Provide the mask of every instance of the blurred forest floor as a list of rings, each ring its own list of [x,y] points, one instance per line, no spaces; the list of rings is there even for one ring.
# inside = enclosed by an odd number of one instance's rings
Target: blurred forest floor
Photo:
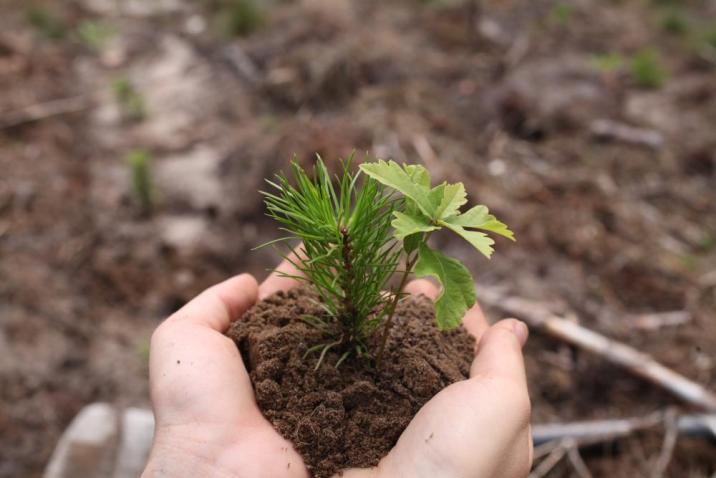
[[[249,249],[278,235],[277,226],[264,218],[258,189],[293,156],[308,166],[317,151],[330,163],[352,151],[425,164],[437,179],[465,182],[470,197],[489,206],[516,231],[517,243],[499,242],[494,258],[487,263],[457,241],[440,244],[472,268],[480,284],[502,286],[512,294],[543,301],[592,329],[630,344],[711,389],[716,389],[716,1],[486,0],[474,11],[463,0],[320,0],[253,2],[246,0],[102,0],[42,1],[3,0],[0,32],[0,477],[38,477],[62,429],[84,404],[97,400],[136,405],[147,404],[146,365],[150,332],[166,316],[205,287],[241,270],[263,275],[278,259],[270,249],[253,252]],[[691,411],[674,397],[598,359],[534,333],[526,350],[535,422],[635,416],[672,406]],[[661,448],[664,429],[658,428],[612,444],[584,450],[583,456],[594,477],[649,476]],[[707,477],[716,471],[716,447],[700,440],[680,438],[666,476]],[[577,476],[563,462],[548,477]],[[678,312],[676,323],[660,320],[665,312]]]

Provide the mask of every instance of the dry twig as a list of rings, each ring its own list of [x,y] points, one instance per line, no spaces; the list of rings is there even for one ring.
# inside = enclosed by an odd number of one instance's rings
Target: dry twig
[[[624,143],[647,147],[656,150],[662,149],[664,142],[664,137],[657,131],[649,129],[638,128],[611,120],[607,119],[599,119],[592,122],[590,126],[590,130],[593,136],[599,139],[620,141]]]
[[[88,104],[84,96],[76,96],[32,105],[25,108],[7,113],[0,117],[0,129],[5,129],[10,128],[60,115],[68,114],[78,112],[87,108]]]
[[[567,453],[569,447],[574,445],[574,440],[570,439],[563,439],[557,443],[546,458],[537,466],[534,469],[528,476],[528,478],[542,478],[548,474],[563,458]]]
[[[669,464],[671,461],[679,432],[678,416],[675,410],[671,409],[666,412],[664,419],[665,433],[662,448],[651,475],[651,478],[662,478],[665,474]]]
[[[716,411],[716,396],[701,385],[664,366],[648,355],[620,342],[613,340],[573,322],[557,316],[541,303],[520,298],[507,296],[493,288],[481,287],[480,292],[480,300],[484,303],[523,320],[532,328],[593,353],[671,392],[685,401],[709,411]]]
[[[663,422],[663,412],[657,412],[644,417],[640,417],[621,419],[585,421],[567,423],[537,424],[532,427],[533,442],[538,446],[535,450],[535,457],[539,449],[552,449],[555,443],[567,438],[576,439],[580,446],[612,440],[629,435],[637,431],[653,427]]]
[[[688,311],[682,310],[678,310],[676,311],[672,311],[647,314],[641,314],[628,317],[628,321],[629,325],[635,328],[643,330],[657,330],[666,327],[672,327],[682,325],[692,320],[692,316]]]
[[[573,446],[568,449],[567,456],[577,475],[581,478],[592,478],[592,475],[583,459],[582,458],[578,446]]]
[[[565,423],[537,424],[532,426],[532,434],[535,445],[534,456],[538,458],[552,451],[559,442],[566,438],[574,439],[580,447],[597,443],[609,441],[632,434],[639,431],[654,427],[665,422],[666,412],[659,411],[643,417],[638,417],[619,419],[585,421]],[[680,416],[675,424],[679,433],[687,436],[716,438],[716,414],[696,414]]]

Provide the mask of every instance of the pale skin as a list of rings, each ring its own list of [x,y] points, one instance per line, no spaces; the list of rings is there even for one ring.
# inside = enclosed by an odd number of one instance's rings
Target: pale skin
[[[248,273],[236,276],[206,290],[161,324],[152,336],[150,362],[150,388],[156,421],[155,438],[149,461],[142,477],[310,478],[302,460],[290,443],[278,434],[257,407],[249,377],[235,344],[223,334],[233,320],[238,320],[251,305],[274,292],[295,287],[296,282],[273,273],[260,285]],[[342,476],[346,478],[522,478],[528,475],[532,459],[532,445],[529,426],[530,404],[521,349],[528,337],[527,326],[515,319],[505,319],[489,327],[479,307],[475,306],[465,316],[464,325],[476,339],[476,353],[468,379],[446,387],[420,410],[388,455],[375,468],[347,470]],[[405,291],[435,299],[440,291],[428,281],[419,280],[410,283]],[[284,262],[277,269],[290,272],[291,266]]]

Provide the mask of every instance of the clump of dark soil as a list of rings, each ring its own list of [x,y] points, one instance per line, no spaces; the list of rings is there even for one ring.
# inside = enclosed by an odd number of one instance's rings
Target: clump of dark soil
[[[335,365],[341,355],[340,351],[329,351],[318,370],[314,370],[318,359],[315,353],[304,358],[308,347],[332,341],[324,332],[307,324],[302,318],[307,315],[319,316],[324,315],[314,296],[306,289],[297,289],[289,292],[273,295],[249,310],[245,316],[234,324],[228,335],[236,341],[250,374],[260,409],[282,435],[293,443],[311,472],[318,478],[327,477],[345,468],[375,466],[388,452],[419,409],[432,397],[447,385],[467,378],[473,354],[474,340],[463,328],[446,333],[439,331],[435,325],[433,305],[425,296],[406,299],[398,308],[381,369],[374,369],[368,360],[351,356],[336,369]]]

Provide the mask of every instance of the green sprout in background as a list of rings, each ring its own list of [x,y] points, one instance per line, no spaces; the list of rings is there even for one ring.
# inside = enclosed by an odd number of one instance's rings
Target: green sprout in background
[[[46,8],[38,7],[31,7],[26,10],[26,18],[28,23],[39,33],[46,38],[52,40],[61,40],[65,36],[67,29],[62,19]]]
[[[154,206],[154,189],[151,172],[151,157],[149,153],[141,150],[134,150],[127,157],[127,163],[130,169],[132,192],[141,212],[145,216],[151,214]]]
[[[431,185],[430,175],[423,166],[381,161],[361,164],[359,174],[350,173],[350,161],[344,163],[336,188],[326,167],[319,158],[312,178],[297,163],[292,164],[293,186],[288,177],[281,175],[270,182],[276,193],[264,192],[269,216],[277,220],[289,235],[274,242],[298,239],[303,242],[298,256],[285,256],[303,275],[296,278],[306,282],[317,290],[329,320],[310,319],[317,325],[330,332],[334,340],[308,350],[321,350],[318,366],[328,350],[337,347],[343,350],[339,364],[354,350],[358,356],[370,355],[369,338],[380,333],[376,361],[380,365],[398,303],[404,296],[403,290],[411,273],[419,277],[432,276],[440,282],[442,291],[435,304],[437,326],[443,331],[459,326],[465,313],[476,301],[474,282],[470,272],[461,262],[430,247],[427,242],[432,234],[444,229],[457,234],[489,259],[494,242],[483,230],[514,240],[513,233],[481,204],[463,212],[459,209],[468,202],[463,183]],[[395,273],[399,273],[398,286],[389,287],[389,281]]]
[[[625,62],[624,58],[620,55],[615,53],[608,53],[606,54],[600,54],[592,56],[590,62],[593,67],[602,73],[609,74],[617,72],[624,66]]]
[[[557,3],[552,9],[550,13],[550,18],[552,22],[563,27],[568,25],[573,15],[575,10],[574,6],[568,3]]]
[[[101,50],[116,33],[115,29],[105,23],[89,20],[85,20],[81,22],[76,31],[77,36],[80,42],[88,48],[95,51]]]
[[[230,36],[246,36],[257,30],[265,22],[265,11],[259,0],[221,0],[217,21],[220,29],[226,34]]]
[[[704,41],[711,49],[716,50],[716,23],[709,25],[709,27],[705,29],[704,34],[703,32]]]
[[[661,28],[666,32],[673,35],[681,36],[687,34],[689,31],[691,26],[689,21],[685,14],[679,8],[670,8],[664,12],[661,19]]]
[[[665,83],[667,76],[667,72],[662,64],[660,56],[656,50],[652,49],[644,49],[636,54],[632,59],[630,67],[632,78],[639,87],[653,89],[660,88]]]
[[[131,82],[126,78],[120,78],[114,81],[113,85],[114,94],[117,102],[120,107],[123,116],[131,121],[140,121],[146,117],[146,108],[143,96],[139,93]]]

